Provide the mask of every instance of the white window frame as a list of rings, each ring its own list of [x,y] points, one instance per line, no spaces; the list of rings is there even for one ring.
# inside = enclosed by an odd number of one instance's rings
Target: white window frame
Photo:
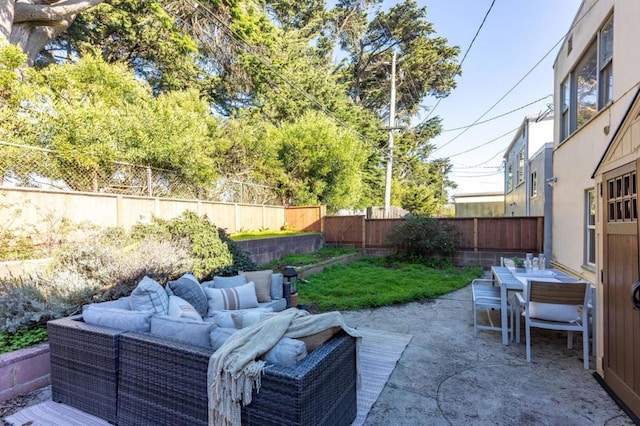
[[[523,148],[519,151],[517,159],[517,186],[524,182],[525,178],[524,174],[525,172],[525,167],[524,148]]]
[[[614,31],[612,14],[605,21],[596,34],[594,39],[588,44],[582,56],[571,71],[558,87],[560,116],[560,139],[561,143],[587,123],[601,110],[613,102],[613,45]],[[593,93],[587,92],[587,98],[595,103],[594,109],[590,114],[588,110],[592,103],[583,102],[580,106],[579,91],[580,87],[587,89],[590,85],[579,79],[580,67],[589,64],[589,57],[592,62],[595,58],[595,67],[593,71],[595,82]],[[582,112],[587,112],[586,116],[579,120],[578,114],[579,108]]]
[[[530,197],[533,198],[537,196],[538,194],[537,170],[534,170],[530,175]]]
[[[595,266],[596,262],[596,246],[597,248],[596,239],[596,193],[594,188],[585,191],[585,230],[584,253],[584,261],[585,265]]]
[[[561,141],[567,138],[571,133],[570,115],[571,93],[571,80],[568,76],[562,83],[560,87],[560,98],[561,107],[560,112],[561,116],[560,127],[560,139]]]
[[[613,101],[613,36],[613,16],[612,14],[602,27],[598,34],[598,57],[599,79],[598,83],[599,95],[599,110]]]
[[[507,166],[506,181],[506,192],[511,192],[513,188],[513,166],[514,165],[510,164]]]

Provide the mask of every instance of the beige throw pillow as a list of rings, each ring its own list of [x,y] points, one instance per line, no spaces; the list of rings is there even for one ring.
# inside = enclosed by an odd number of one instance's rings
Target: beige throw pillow
[[[273,270],[263,270],[261,271],[238,272],[240,273],[238,274],[246,277],[247,282],[254,282],[257,296],[258,302],[268,302],[272,301],[271,294],[271,277],[273,273]]]

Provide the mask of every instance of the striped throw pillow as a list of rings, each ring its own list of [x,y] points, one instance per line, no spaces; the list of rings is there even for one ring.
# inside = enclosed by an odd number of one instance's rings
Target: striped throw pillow
[[[219,289],[211,288],[204,288],[208,301],[208,312],[207,316],[212,316],[212,311],[229,310],[234,310],[252,308],[258,307],[258,302],[255,290],[254,282],[250,282],[244,285],[236,287]]]

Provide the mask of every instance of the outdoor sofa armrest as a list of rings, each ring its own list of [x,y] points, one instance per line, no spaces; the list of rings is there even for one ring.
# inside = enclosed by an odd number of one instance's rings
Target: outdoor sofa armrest
[[[82,320],[82,314],[49,321],[47,324],[50,352],[52,399],[57,402],[61,402],[106,420],[114,424],[117,419],[117,411],[116,407],[118,376],[118,339],[124,330],[88,324]]]
[[[126,332],[120,340],[120,377],[118,397],[118,425],[138,424],[163,425],[185,424],[207,425],[207,372],[209,359],[214,350],[143,333]],[[242,424],[303,425],[349,425],[355,419],[357,407],[356,392],[355,339],[345,334],[339,334],[323,344],[294,367],[289,367],[267,363],[259,392],[254,394],[252,403],[242,409]]]

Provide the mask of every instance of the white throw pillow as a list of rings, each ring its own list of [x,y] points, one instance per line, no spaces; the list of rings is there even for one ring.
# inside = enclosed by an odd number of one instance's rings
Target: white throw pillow
[[[538,302],[530,302],[529,305],[530,313],[530,317],[543,320],[573,323],[580,319],[580,314],[578,308],[574,305],[553,304]]]
[[[230,288],[218,289],[208,287],[204,289],[208,300],[208,316],[213,316],[213,311],[228,310],[234,310],[259,307],[254,284],[255,283],[251,282],[244,285]]]
[[[201,322],[202,322],[202,318],[196,309],[189,303],[185,300],[172,294],[169,298],[169,303],[168,316],[176,318],[186,318]]]

